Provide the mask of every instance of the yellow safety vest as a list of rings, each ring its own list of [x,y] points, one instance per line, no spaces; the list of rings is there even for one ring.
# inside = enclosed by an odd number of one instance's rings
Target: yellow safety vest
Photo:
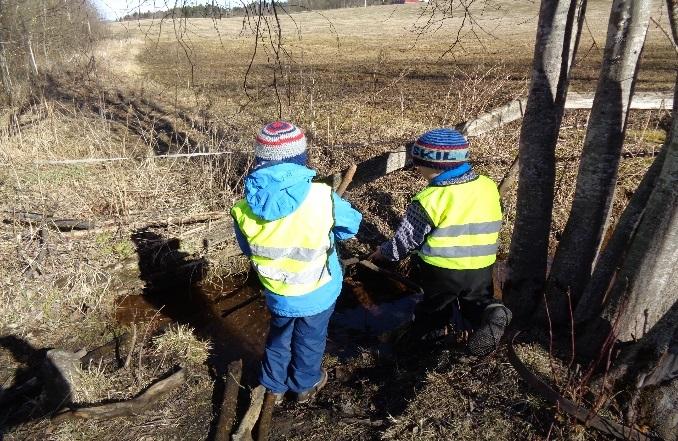
[[[434,226],[418,253],[422,260],[434,266],[457,270],[485,268],[495,262],[502,217],[499,194],[495,183],[488,177],[480,176],[475,180],[461,184],[442,186],[429,186],[412,199],[418,201],[427,213]]]
[[[233,218],[248,242],[252,253],[251,260],[260,280],[265,288],[276,294],[287,296],[296,296],[308,293],[318,288],[331,280],[327,265],[328,257],[331,248],[330,233],[334,222],[331,188],[325,184],[313,183],[307,197],[293,213],[278,220],[267,221],[255,215],[245,199],[238,201],[231,211]]]

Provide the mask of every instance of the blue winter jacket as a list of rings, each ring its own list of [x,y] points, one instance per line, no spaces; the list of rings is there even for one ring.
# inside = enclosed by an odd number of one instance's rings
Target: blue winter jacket
[[[317,173],[307,167],[290,163],[275,163],[257,168],[245,178],[245,197],[254,214],[268,221],[277,220],[294,212],[302,203],[310,190],[311,180]],[[336,193],[332,193],[334,210],[334,224],[330,238],[333,247],[327,263],[332,280],[319,288],[307,294],[299,296],[283,296],[265,290],[267,306],[276,315],[290,317],[301,317],[315,315],[328,309],[336,300],[341,290],[343,278],[342,269],[334,245],[335,240],[347,240],[357,233],[362,217],[348,202],[340,198]],[[244,254],[251,256],[250,247],[236,223],[235,228],[237,241]]]

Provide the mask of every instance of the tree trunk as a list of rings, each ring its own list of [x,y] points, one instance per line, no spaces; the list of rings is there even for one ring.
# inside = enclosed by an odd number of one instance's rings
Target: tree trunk
[[[514,316],[519,319],[528,317],[535,308],[545,282],[555,178],[555,150],[567,92],[570,67],[576,53],[587,0],[542,0],[534,54],[532,79],[519,141],[519,177],[516,216],[509,257],[509,280],[505,286],[506,302],[514,311]]]
[[[550,272],[545,303],[539,316],[546,317],[544,308],[548,308],[552,325],[565,324],[570,318],[568,301],[572,305],[576,305],[589,278],[609,216],[616,186],[618,167],[623,144],[629,108],[638,70],[638,65],[649,23],[653,0],[614,0],[610,14],[604,58],[584,143],[572,208]]]
[[[605,293],[610,286],[615,273],[622,264],[625,252],[628,248],[641,220],[649,198],[655,187],[659,175],[663,167],[670,140],[674,134],[669,133],[666,143],[646,173],[620,217],[609,241],[595,264],[595,269],[576,307],[574,316],[575,324],[579,324],[592,318],[600,313]],[[674,91],[673,114],[678,114],[678,77],[677,75]]]
[[[673,40],[674,45],[678,45],[678,0],[667,0],[668,16],[672,32]]]
[[[0,31],[0,76],[5,94],[9,102],[10,106],[13,104],[13,92],[11,80],[9,73],[8,63],[6,55],[5,47],[2,41],[4,37]]]
[[[606,296],[601,314],[595,318],[586,322],[579,333],[577,347],[580,353],[587,356],[598,354],[605,345],[606,340],[611,343],[618,341],[629,342],[642,338],[667,312],[678,300],[678,236],[678,113],[674,112],[670,139],[666,147],[666,158],[655,187],[649,199],[637,231],[632,240],[623,264]]]
[[[607,390],[614,392],[620,391],[629,392],[631,397],[626,410],[628,420],[635,421],[637,425],[650,425],[663,440],[678,441],[678,301],[664,316],[640,341],[623,351],[612,369],[605,377]],[[616,386],[614,390],[610,389],[612,385]]]
[[[652,163],[615,226],[611,237],[596,263],[594,271],[574,311],[574,317],[575,325],[590,319],[600,313],[604,295],[610,285],[615,273],[622,263],[624,255],[643,215],[648,200],[654,188],[666,156],[666,147],[664,147]]]
[[[8,62],[6,54],[5,43],[7,36],[2,22],[0,22],[0,79],[1,81],[10,106],[13,104],[13,92],[11,78],[9,72]],[[2,18],[4,7],[4,0],[0,0],[0,18]]]

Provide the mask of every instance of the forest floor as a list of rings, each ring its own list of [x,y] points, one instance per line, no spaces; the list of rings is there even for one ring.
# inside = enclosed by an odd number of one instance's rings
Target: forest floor
[[[86,69],[64,66],[43,78],[41,88],[11,122],[4,113],[0,144],[0,201],[4,222],[0,227],[0,398],[39,373],[46,349],[90,350],[124,333],[137,335],[132,348],[83,367],[74,379],[74,404],[86,405],[130,398],[179,365],[188,368],[188,381],[160,404],[137,416],[103,421],[73,420],[54,426],[39,409],[39,394],[23,393],[9,405],[0,407],[0,440],[133,440],[206,439],[214,435],[214,418],[219,406],[219,380],[228,361],[242,357],[246,367],[244,386],[252,386],[266,330],[267,314],[255,283],[246,277],[247,262],[232,253],[233,243],[224,240],[228,209],[242,194],[242,179],[251,163],[252,137],[261,125],[280,116],[306,129],[312,165],[322,176],[401,146],[429,128],[459,124],[527,93],[539,2],[522,1],[490,2],[471,9],[472,19],[428,6],[398,5],[281,15],[282,42],[277,46],[273,20],[259,24],[267,29],[254,54],[255,19],[200,19],[109,23],[109,35],[99,42]],[[331,325],[326,364],[332,379],[327,388],[311,405],[284,404],[274,415],[272,439],[356,440],[361,439],[596,439],[601,436],[577,424],[531,394],[508,363],[504,348],[484,359],[469,358],[458,345],[446,343],[402,353],[382,342],[379,335],[400,325],[416,300],[399,286],[381,283],[359,269],[351,269]],[[401,170],[346,192],[346,198],[365,215],[359,235],[341,248],[342,257],[363,256],[391,234],[411,197],[426,184],[410,170]],[[614,221],[627,202],[668,131],[669,110],[632,111],[614,204]],[[557,184],[551,242],[555,246],[567,218],[589,112],[566,111],[557,150]],[[572,74],[572,91],[595,91],[609,13],[607,2],[595,1],[589,4],[587,24]],[[520,121],[470,139],[475,169],[499,182],[517,153]],[[652,23],[642,59],[637,91],[671,91],[675,80],[675,54],[663,31]],[[577,375],[532,336],[523,338],[516,349],[525,363],[567,393],[576,391]],[[506,254],[515,204],[515,194],[506,195],[500,258]],[[93,231],[58,232],[50,218],[95,222]],[[162,158],[163,154],[220,153],[212,156]],[[30,224],[16,219],[26,211],[37,216]],[[64,162],[64,160],[118,158],[108,162]],[[666,28],[666,10],[652,15]],[[242,388],[240,415],[248,393]]]

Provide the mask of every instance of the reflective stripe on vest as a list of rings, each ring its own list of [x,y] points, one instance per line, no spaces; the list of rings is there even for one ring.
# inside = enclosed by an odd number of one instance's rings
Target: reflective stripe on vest
[[[327,249],[313,249],[297,247],[290,247],[282,248],[258,245],[256,244],[251,244],[250,247],[253,254],[271,259],[287,258],[309,262],[314,260],[326,254]]]
[[[420,203],[433,223],[434,229],[427,237],[419,253],[423,261],[435,266],[452,269],[475,269],[487,267],[495,262],[502,216],[497,187],[492,180],[484,176],[480,176],[476,179],[467,183],[437,187],[428,187],[413,198]]]
[[[285,271],[272,267],[263,266],[255,263],[254,266],[258,274],[266,278],[282,282],[291,285],[299,285],[312,283],[322,279],[328,271],[327,266],[324,264],[319,267],[306,269],[299,272],[291,272]]]
[[[322,184],[312,184],[309,193],[296,210],[283,218],[272,221],[267,221],[255,215],[245,200],[238,201],[231,211],[233,217],[247,241],[252,252],[251,261],[263,285],[273,293],[289,296],[302,295],[312,291],[327,283],[331,279],[327,266],[328,254],[331,248],[330,233],[333,223],[333,206],[330,186]]]

